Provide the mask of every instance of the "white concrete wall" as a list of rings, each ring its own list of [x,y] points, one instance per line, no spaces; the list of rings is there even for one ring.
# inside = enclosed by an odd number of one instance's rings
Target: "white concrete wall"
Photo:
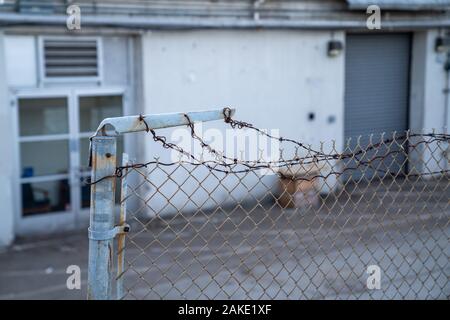
[[[13,152],[12,139],[12,123],[11,108],[8,102],[8,97],[6,73],[4,72],[0,72],[0,134],[1,138],[0,147],[0,166],[2,169],[0,172],[0,247],[8,245],[11,243],[14,237],[14,208],[12,186],[13,164],[12,157]],[[5,39],[4,35],[0,30],[0,70],[6,70],[5,45]]]
[[[235,118],[250,122],[259,128],[272,129],[279,129],[282,136],[313,144],[317,149],[320,141],[337,140],[337,149],[341,148],[343,137],[344,53],[334,59],[327,56],[327,43],[331,38],[330,32],[302,31],[161,31],[149,32],[143,37],[144,93],[145,113],[181,112],[217,108],[231,106],[237,109]],[[161,161],[167,160],[168,151],[157,147],[150,140],[146,145],[146,160],[157,154],[161,156]],[[204,129],[215,127],[223,131],[224,124],[217,123],[204,125]],[[232,195],[238,199],[246,194],[245,189],[240,189]],[[315,115],[315,120],[308,122],[308,115],[312,111]],[[160,133],[170,137],[172,130],[161,130]],[[333,36],[344,41],[344,33],[338,33]],[[265,178],[273,185],[276,180],[274,176]],[[224,189],[219,198],[227,197],[227,193]],[[328,121],[330,116],[335,118],[334,124]],[[156,181],[164,177],[152,177]],[[217,183],[213,180],[210,187]]]
[[[5,51],[7,64],[6,65],[6,70],[8,82],[8,86],[13,87],[35,87],[37,83],[37,72],[36,42],[36,38],[32,36],[19,36],[5,36]]]
[[[412,56],[411,83],[410,118],[410,126],[413,131],[422,131],[429,132],[433,129],[441,133],[446,125],[446,110],[449,106],[446,100],[445,87],[446,89],[446,73],[444,69],[446,58],[446,53],[437,53],[435,50],[435,41],[439,34],[437,30],[429,30],[414,33]],[[416,158],[410,169],[416,169],[421,172],[439,171],[445,169],[448,165],[448,161],[443,154],[444,144],[437,145],[433,144],[425,148],[421,148],[420,154],[416,153],[411,154]]]
[[[7,64],[6,65],[6,71],[8,82],[8,87],[22,88],[25,87],[34,87],[37,85],[38,73],[37,63],[38,64],[36,45],[37,41],[35,36],[16,35],[14,36],[9,35],[5,37],[5,52]]]
[[[130,71],[130,65],[133,61],[131,57],[132,51],[128,44],[128,38],[124,36],[102,36],[102,62],[104,71],[101,83],[91,81],[81,82],[76,80],[71,82],[67,80],[51,82],[41,81],[39,74],[38,35],[23,35],[9,34],[1,37],[0,86],[0,113],[1,117],[0,132],[2,138],[0,142],[0,150],[2,165],[5,171],[0,174],[0,200],[2,204],[0,219],[0,245],[9,243],[14,231],[8,233],[6,229],[13,225],[16,233],[27,235],[35,233],[49,233],[58,230],[72,229],[76,222],[75,214],[71,217],[41,216],[35,216],[20,220],[20,202],[16,199],[21,196],[15,191],[20,190],[16,184],[18,180],[17,174],[19,165],[14,155],[17,151],[15,127],[13,113],[14,108],[10,104],[9,100],[13,98],[16,92],[33,92],[40,95],[46,92],[55,92],[81,88],[124,88],[126,92],[124,98],[127,114],[136,114],[133,103],[133,92],[129,89],[133,75]],[[53,156],[61,159],[60,163],[65,162],[67,155],[57,153]],[[35,157],[34,162],[45,159],[42,152]],[[78,221],[81,227],[86,220],[84,214]],[[34,144],[31,153],[41,146]],[[82,157],[82,165],[86,164],[87,158]],[[52,191],[57,193],[57,184]]]

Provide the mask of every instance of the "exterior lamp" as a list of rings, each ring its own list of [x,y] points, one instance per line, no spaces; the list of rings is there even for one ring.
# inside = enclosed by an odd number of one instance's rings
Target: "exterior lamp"
[[[435,47],[435,51],[439,53],[450,51],[450,38],[446,37],[438,37],[437,39],[436,37]]]
[[[331,40],[328,42],[328,46],[327,51],[329,57],[335,57],[339,56],[343,49],[343,43],[337,40]]]

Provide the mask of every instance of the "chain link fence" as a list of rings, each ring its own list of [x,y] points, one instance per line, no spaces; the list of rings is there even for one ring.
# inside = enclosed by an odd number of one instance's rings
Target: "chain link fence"
[[[410,132],[400,135],[363,137],[349,142],[338,151],[334,142],[328,153],[300,144],[304,154],[269,162],[227,160],[223,153],[221,160],[199,160],[176,145],[167,146],[168,142],[157,135],[145,123],[146,131],[151,131],[155,141],[186,156],[175,162],[154,161],[137,164],[124,159],[124,164],[115,169],[122,191],[119,224],[131,230],[120,233],[113,261],[118,261],[112,282],[116,284],[115,296],[119,299],[416,299],[445,299],[450,297],[450,270],[449,261],[450,211],[449,136],[444,134],[414,134]],[[188,117],[192,138],[197,139],[208,152],[218,153],[196,134]],[[234,123],[233,129],[241,129],[246,126]],[[278,138],[283,144],[296,142]],[[104,181],[94,181],[93,188]]]

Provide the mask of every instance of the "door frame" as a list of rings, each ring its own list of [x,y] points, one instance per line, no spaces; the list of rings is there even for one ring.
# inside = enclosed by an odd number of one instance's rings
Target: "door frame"
[[[127,104],[127,88],[123,86],[117,87],[112,87],[92,88],[46,88],[16,89],[10,91],[10,99],[13,109],[13,128],[14,134],[13,141],[14,145],[13,166],[13,178],[12,176],[14,195],[14,224],[15,234],[21,236],[37,234],[46,234],[57,233],[87,226],[89,221],[89,208],[83,209],[81,205],[80,158],[80,152],[79,139],[85,135],[80,135],[79,129],[79,97],[86,96],[95,96],[122,95],[122,114],[128,113],[129,107]],[[63,176],[68,178],[70,187],[71,207],[70,211],[62,211],[45,213],[26,217],[22,217],[21,170],[19,118],[18,100],[24,98],[66,98],[68,111],[68,133],[60,136],[67,136],[69,147],[69,172]],[[126,144],[124,141],[124,150],[126,150]],[[41,180],[38,178],[32,180]]]
[[[76,136],[75,138],[78,150],[74,156],[75,157],[74,162],[76,165],[73,169],[75,175],[74,180],[74,186],[75,192],[73,192],[74,200],[77,204],[77,208],[75,226],[79,226],[83,224],[87,226],[89,219],[89,214],[90,208],[82,208],[81,203],[81,195],[80,188],[81,186],[80,179],[83,175],[80,172],[80,148],[79,144],[80,138],[86,138],[91,136],[96,132],[92,132],[88,134],[79,132],[79,118],[78,113],[79,109],[79,97],[100,96],[122,95],[122,115],[128,114],[129,107],[127,103],[127,91],[125,87],[109,87],[107,88],[80,88],[72,90],[73,108],[73,112],[78,114],[74,116],[74,120],[77,130]],[[126,144],[124,140],[124,152],[126,152]],[[84,216],[84,219],[79,219],[80,216]]]

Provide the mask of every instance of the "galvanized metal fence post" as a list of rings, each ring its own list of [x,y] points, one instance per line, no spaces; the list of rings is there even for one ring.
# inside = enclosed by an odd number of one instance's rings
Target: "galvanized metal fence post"
[[[113,127],[115,134],[120,134],[135,132],[147,131],[151,128],[156,129],[187,125],[194,122],[203,122],[224,119],[226,115],[223,108],[218,110],[190,112],[186,114],[182,113],[150,115],[129,116],[103,119],[91,141],[90,161],[92,169],[91,180],[91,199],[89,237],[88,295],[88,299],[112,299],[113,272],[113,239],[118,235],[118,259],[116,283],[116,298],[124,298],[123,285],[125,238],[125,234],[129,232],[130,227],[126,222],[126,206],[127,182],[122,178],[122,187],[121,212],[118,226],[114,226],[115,195],[116,181],[115,177],[116,165],[116,136],[107,136],[106,126]],[[229,118],[234,114],[235,109],[229,109]],[[124,164],[128,161],[126,156]]]
[[[91,142],[91,162],[92,168],[91,181],[97,182],[91,185],[91,199],[90,216],[89,239],[88,293],[88,299],[111,299],[112,295],[112,273],[113,251],[114,225],[115,191],[116,185],[114,177],[108,177],[114,175],[116,166],[116,137],[94,136]],[[105,177],[109,178],[98,180]]]
[[[123,278],[125,267],[125,240],[126,234],[122,233],[118,235],[117,247],[117,264],[116,287],[116,295],[118,301],[124,297]],[[127,209],[126,202],[128,189],[127,178],[128,169],[125,169],[125,172],[121,180],[121,196],[120,207],[119,226],[126,226],[127,216]],[[122,165],[126,167],[129,163],[129,159],[127,154],[123,153]]]

